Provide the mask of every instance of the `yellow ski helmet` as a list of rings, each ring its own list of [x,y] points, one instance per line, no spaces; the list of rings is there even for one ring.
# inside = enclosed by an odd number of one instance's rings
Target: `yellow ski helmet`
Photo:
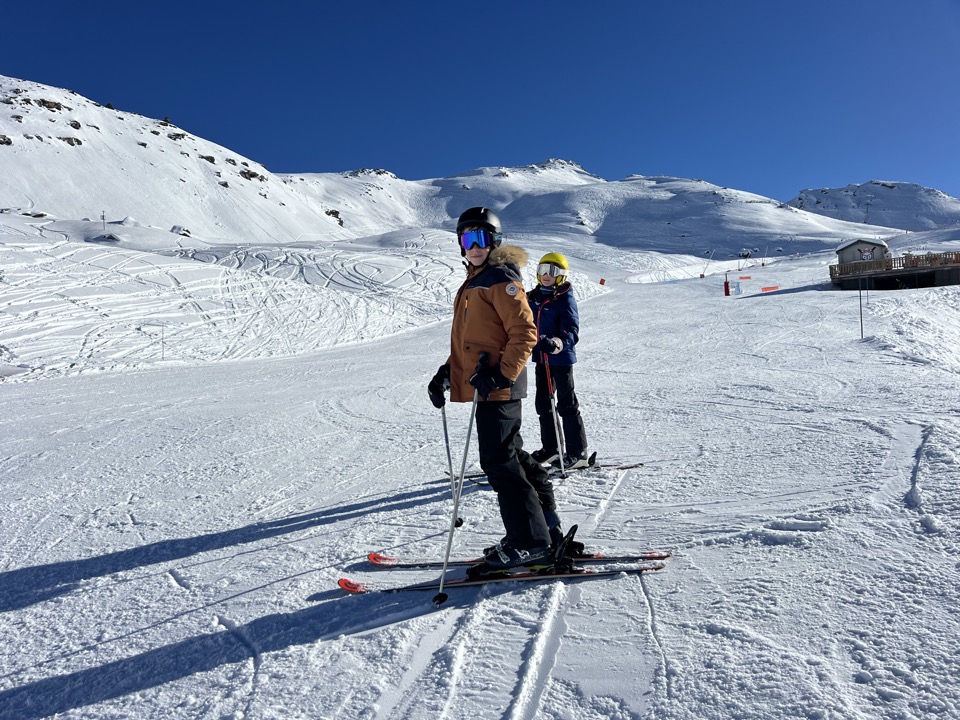
[[[540,284],[541,271],[540,267],[546,263],[564,271],[569,270],[569,264],[565,256],[559,253],[551,252],[543,256],[539,261],[537,273],[538,284]],[[556,270],[554,272],[542,274],[549,274],[557,278],[554,286],[558,286],[566,282],[567,278],[566,272],[559,274],[554,274]]]

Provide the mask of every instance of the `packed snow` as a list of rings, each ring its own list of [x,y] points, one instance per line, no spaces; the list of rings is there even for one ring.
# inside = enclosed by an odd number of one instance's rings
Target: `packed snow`
[[[276,176],[258,167],[264,181],[191,174],[171,162],[237,169],[253,162],[188,135],[193,151],[238,163],[196,161],[149,138],[159,122],[107,109],[65,91],[0,76],[0,134],[12,142],[0,147],[0,518],[0,718],[456,718],[526,720],[768,718],[927,719],[960,716],[957,593],[960,582],[960,287],[865,293],[835,291],[827,273],[836,247],[853,236],[882,237],[895,251],[959,249],[960,230],[856,225],[697,180],[637,176],[610,182],[560,159],[522,168],[483,168],[449,179],[406,181],[384,171]],[[576,379],[590,445],[602,463],[643,462],[642,468],[583,470],[555,483],[561,516],[590,547],[609,552],[669,549],[665,569],[643,575],[456,589],[438,609],[431,592],[347,595],[335,584],[343,576],[381,588],[439,577],[435,570],[377,570],[365,560],[371,550],[403,558],[443,559],[453,506],[441,418],[424,387],[448,352],[451,301],[463,274],[452,228],[458,212],[477,203],[500,210],[507,240],[528,251],[527,284],[542,253],[560,251],[570,259],[582,323]],[[489,487],[466,482],[452,555],[474,556],[503,532]],[[101,141],[70,145],[45,128],[74,118],[35,100],[82,108],[81,128]],[[467,443],[468,405],[447,404],[455,468]],[[525,403],[525,446],[539,447],[532,398]],[[473,438],[466,466],[477,465]]]

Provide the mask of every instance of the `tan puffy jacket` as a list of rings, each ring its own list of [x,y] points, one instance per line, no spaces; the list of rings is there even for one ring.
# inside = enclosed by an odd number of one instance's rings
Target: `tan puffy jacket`
[[[492,251],[486,264],[480,267],[468,266],[468,277],[459,290],[454,303],[454,315],[451,332],[451,353],[448,359],[450,368],[451,402],[473,402],[474,390],[468,379],[474,374],[481,352],[489,353],[488,365],[499,364],[503,375],[514,382],[514,387],[492,392],[487,400],[500,401],[526,397],[527,384],[526,367],[532,350],[537,341],[536,328],[522,283],[520,269],[527,261],[527,254],[521,247],[503,245]]]

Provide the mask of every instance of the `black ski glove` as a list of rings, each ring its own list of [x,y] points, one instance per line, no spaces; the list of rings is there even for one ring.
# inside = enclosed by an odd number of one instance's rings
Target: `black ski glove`
[[[499,364],[492,366],[488,366],[483,358],[477,366],[474,374],[470,377],[469,382],[477,391],[480,397],[486,400],[491,393],[497,390],[512,387],[515,383],[508,379],[502,374]]]
[[[534,349],[545,354],[558,354],[563,348],[563,342],[558,338],[542,336]]]
[[[445,403],[445,398],[444,393],[450,386],[450,368],[448,364],[441,365],[437,372],[430,382],[427,387],[429,397],[434,406],[439,409],[443,407]]]

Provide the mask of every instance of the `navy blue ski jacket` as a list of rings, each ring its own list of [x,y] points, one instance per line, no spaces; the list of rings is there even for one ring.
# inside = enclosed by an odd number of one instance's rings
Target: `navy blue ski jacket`
[[[566,282],[556,288],[550,287],[538,286],[527,293],[528,302],[533,313],[538,337],[544,336],[560,338],[564,348],[557,354],[550,354],[547,359],[550,366],[571,366],[577,362],[575,346],[579,338],[579,317],[577,304],[570,283]],[[542,363],[544,358],[540,351],[534,349],[532,356],[535,363]]]

